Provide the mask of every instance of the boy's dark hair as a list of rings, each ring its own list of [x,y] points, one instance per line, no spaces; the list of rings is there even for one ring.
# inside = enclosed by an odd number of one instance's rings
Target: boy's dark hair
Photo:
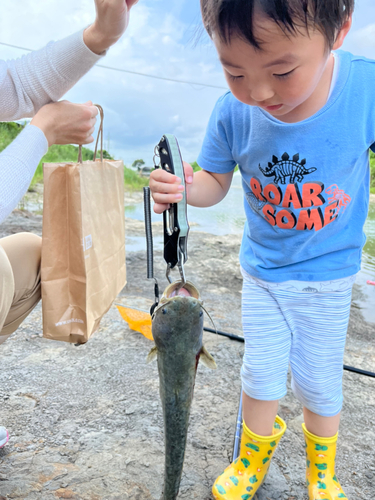
[[[228,44],[233,36],[238,36],[256,48],[261,49],[262,42],[254,36],[254,14],[256,9],[278,24],[285,33],[291,35],[296,34],[301,27],[308,29],[313,28],[319,30],[325,38],[330,50],[333,46],[338,32],[354,11],[354,0],[201,0],[202,17],[207,31],[210,36],[214,33],[218,35],[222,41]]]

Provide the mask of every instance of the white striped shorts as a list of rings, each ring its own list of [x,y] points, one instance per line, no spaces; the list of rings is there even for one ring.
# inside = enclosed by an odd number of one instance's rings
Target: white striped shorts
[[[242,299],[242,318],[245,341],[245,351],[241,373],[243,390],[249,397],[259,400],[278,400],[285,396],[288,368],[290,363],[292,378],[292,390],[302,405],[314,413],[327,417],[334,416],[341,411],[343,398],[342,391],[343,360],[350,309],[353,279],[346,287],[341,284],[337,291],[319,292],[310,288],[306,291],[294,291],[264,286],[262,281],[252,278],[242,269],[244,279]]]

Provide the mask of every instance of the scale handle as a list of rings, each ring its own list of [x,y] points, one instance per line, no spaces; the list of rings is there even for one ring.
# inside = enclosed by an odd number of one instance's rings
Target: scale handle
[[[183,256],[183,265],[187,259],[187,240],[189,229],[187,214],[187,207],[186,190],[183,163],[178,143],[176,137],[171,134],[164,134],[157,147],[160,158],[160,167],[165,170],[181,178],[181,182],[185,189],[182,193],[183,198],[180,202],[171,204],[170,208],[163,213],[164,231],[164,258],[170,269],[174,268]]]

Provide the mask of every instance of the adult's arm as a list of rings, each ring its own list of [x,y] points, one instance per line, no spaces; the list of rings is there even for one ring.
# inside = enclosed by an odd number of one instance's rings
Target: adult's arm
[[[98,109],[89,102],[82,104],[75,104],[68,101],[60,101],[55,103],[49,103],[41,108],[32,121],[0,155],[0,222],[6,217],[17,204],[22,196],[26,191],[38,164],[43,156],[47,151],[49,144],[90,144],[93,140],[94,126]]]
[[[18,203],[27,190],[29,186],[37,166],[48,149],[48,143],[44,134],[39,128],[29,124],[17,137],[0,155],[0,223],[7,217]]]
[[[45,48],[31,53],[17,60],[8,62],[0,61],[0,120],[7,121],[32,116],[44,105],[57,100],[63,95],[104,55],[106,50],[120,38],[129,23],[129,16],[131,8],[136,4],[138,0],[95,0],[96,16],[94,23],[87,28],[60,41],[48,44]]]
[[[32,116],[44,105],[59,99],[85,74],[89,71],[102,56],[94,53],[86,46],[83,40],[83,29],[77,33],[57,42],[52,42],[42,49],[28,54],[19,59],[8,61],[0,61],[0,121],[9,121]]]
[[[0,121],[7,121],[34,116],[37,111],[49,102],[57,100],[71,88],[84,74],[88,72],[101,57],[90,50],[83,41],[83,29],[81,31],[59,41],[50,43],[42,49],[26,55],[19,59],[10,61],[0,61]],[[19,135],[0,155],[0,222],[6,218],[18,203],[26,191],[31,181],[37,166],[48,149],[48,141],[40,128],[28,124]]]
[[[41,50],[31,53],[17,60],[8,62],[0,61],[0,120],[7,121],[35,115],[44,105],[55,106],[48,103],[58,100],[64,94],[104,55],[106,50],[118,40],[128,25],[130,8],[139,0],[95,0],[96,12],[95,22],[88,28],[57,42],[51,43]],[[48,140],[39,126],[28,125],[10,146],[0,154],[0,222],[6,218],[25,193],[39,162],[48,149]],[[56,139],[58,144],[67,144],[71,142],[82,144],[91,142],[91,115],[85,117],[84,109],[77,124],[79,136],[87,132],[87,138],[75,140],[77,135],[70,139],[62,133],[62,143]]]

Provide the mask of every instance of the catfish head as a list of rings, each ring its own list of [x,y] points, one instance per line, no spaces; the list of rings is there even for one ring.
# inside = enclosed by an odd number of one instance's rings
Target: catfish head
[[[155,346],[151,351],[148,357],[148,362],[155,358],[158,354],[172,353],[175,358],[181,357],[182,358],[189,353],[194,353],[195,356],[199,356],[203,363],[210,368],[215,369],[216,365],[214,360],[211,355],[207,352],[203,345],[203,331],[204,313],[203,302],[197,289],[192,283],[186,282],[181,289],[181,281],[176,281],[168,286],[165,290],[161,299],[153,314],[152,320],[152,330]]]

